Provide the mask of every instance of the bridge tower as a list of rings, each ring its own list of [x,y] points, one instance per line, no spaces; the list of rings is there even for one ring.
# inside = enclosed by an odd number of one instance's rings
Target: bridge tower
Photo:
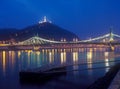
[[[113,42],[114,40],[114,36],[112,32],[112,26],[110,29],[110,37],[109,42]]]
[[[109,42],[110,50],[113,51],[114,50],[114,46],[110,43],[114,41],[114,36],[112,32],[112,26],[110,29],[110,39],[109,40],[110,44]]]

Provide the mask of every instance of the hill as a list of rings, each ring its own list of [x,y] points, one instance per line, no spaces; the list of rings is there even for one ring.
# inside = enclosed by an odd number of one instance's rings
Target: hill
[[[56,25],[48,22],[42,22],[44,23],[40,23],[30,26],[29,26],[25,28],[20,30],[14,29],[1,29],[0,32],[0,40],[8,40],[13,39],[17,41],[17,42],[19,41],[23,41],[29,39],[29,38],[37,35],[38,36],[45,39],[59,41],[64,40],[69,41],[73,41],[73,39],[79,39],[78,36],[77,36],[73,33]]]

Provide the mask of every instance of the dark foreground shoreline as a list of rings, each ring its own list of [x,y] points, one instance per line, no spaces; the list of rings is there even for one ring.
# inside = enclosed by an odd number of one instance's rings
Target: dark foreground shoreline
[[[115,65],[109,69],[109,71],[105,74],[106,75],[98,79],[91,85],[86,89],[108,89],[109,86],[116,75],[117,73],[120,69],[120,63],[119,63]]]

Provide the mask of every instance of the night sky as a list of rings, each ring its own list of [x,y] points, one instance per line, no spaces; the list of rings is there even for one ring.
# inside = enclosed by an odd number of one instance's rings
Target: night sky
[[[111,26],[113,27],[113,32],[119,34],[120,34],[120,0],[0,0],[0,28],[16,28],[21,29],[30,25],[36,24],[40,20],[45,16],[55,24],[72,32],[73,32],[83,39],[83,38],[86,39],[90,37],[94,37],[102,35],[108,33]]]

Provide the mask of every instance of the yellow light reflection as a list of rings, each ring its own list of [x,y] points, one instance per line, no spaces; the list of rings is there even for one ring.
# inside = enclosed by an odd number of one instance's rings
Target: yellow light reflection
[[[73,52],[73,60],[74,62],[78,62],[78,52]]]
[[[92,58],[92,52],[87,52],[87,59],[89,59],[89,62]]]
[[[94,52],[95,51],[98,49],[94,48]]]
[[[49,53],[49,62],[52,63],[54,62],[54,51],[56,50],[52,49]]]
[[[36,52],[37,56],[37,66],[41,65],[40,64],[40,51],[38,51]]]
[[[104,54],[105,58],[108,58],[109,54],[110,53],[106,52]]]
[[[65,51],[63,57],[64,55],[64,62],[66,62],[66,53]]]
[[[31,50],[27,50],[28,58],[28,69],[30,65],[30,55],[32,51]]]
[[[88,52],[87,53],[87,58],[88,68],[92,68],[92,59],[93,55],[92,51]]]
[[[61,63],[64,63],[63,51],[61,54]]]
[[[66,52],[61,52],[61,64],[66,62]]]
[[[43,54],[45,51],[43,48],[42,50]]]
[[[94,50],[91,48],[88,50],[91,52]]]
[[[12,61],[11,59],[12,63],[12,67],[13,65],[14,66],[15,58],[15,51],[11,51],[12,53],[11,52],[12,56]],[[13,68],[14,68],[14,67],[13,67]]]
[[[18,51],[18,58],[20,58],[21,53],[22,52]]]
[[[52,54],[53,53],[49,52],[49,60],[51,64],[52,62]]]
[[[5,56],[6,52],[4,50],[2,53],[2,58],[3,56],[2,61],[3,71],[5,74],[6,68],[6,54]]]
[[[12,72],[13,71],[15,64],[15,51],[10,51],[9,54],[10,52],[9,56],[10,54],[9,59],[11,61],[9,61],[11,68]]]
[[[40,55],[40,51],[37,51],[36,54],[39,55]]]
[[[105,60],[105,66],[109,66],[109,62],[108,61],[110,60],[106,59]]]
[[[109,58],[108,60],[109,53],[107,52],[104,53],[105,59],[105,66],[109,66]],[[106,72],[110,69],[106,68]]]

